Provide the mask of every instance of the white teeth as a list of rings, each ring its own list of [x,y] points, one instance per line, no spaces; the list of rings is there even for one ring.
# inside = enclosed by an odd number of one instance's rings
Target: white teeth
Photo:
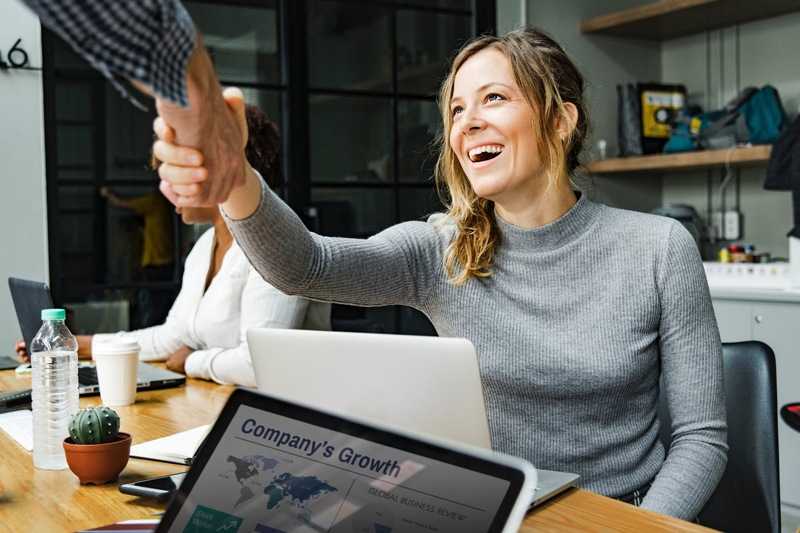
[[[469,150],[468,155],[470,159],[474,161],[474,159],[478,154],[483,153],[499,153],[503,151],[503,146],[499,145],[483,145]]]

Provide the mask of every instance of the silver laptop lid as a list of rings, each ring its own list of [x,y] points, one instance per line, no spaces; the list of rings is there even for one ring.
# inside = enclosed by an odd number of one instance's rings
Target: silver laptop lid
[[[270,329],[249,329],[247,336],[258,389],[264,393],[343,414],[370,420],[411,432],[469,444],[487,449],[491,446],[476,354],[473,346],[467,339],[395,335]]]

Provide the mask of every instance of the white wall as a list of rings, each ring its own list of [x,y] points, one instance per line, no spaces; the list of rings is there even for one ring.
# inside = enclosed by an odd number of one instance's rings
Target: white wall
[[[527,24],[542,29],[550,34],[566,50],[586,79],[589,110],[593,128],[587,146],[590,154],[598,139],[606,139],[608,154],[613,155],[617,153],[616,130],[616,84],[626,82],[658,80],[661,75],[661,58],[659,44],[650,42],[606,36],[580,34],[579,24],[582,20],[612,11],[640,4],[642,0],[616,0],[612,2],[598,2],[594,0],[573,0],[565,1],[543,0],[527,0]],[[610,178],[594,178],[591,194],[596,200],[615,206],[646,211],[661,205],[661,182],[658,177],[625,176]]]
[[[793,52],[792,47],[800,33],[800,13],[749,23],[736,27],[699,34],[658,43],[606,36],[581,34],[577,27],[582,19],[647,3],[652,0],[620,0],[601,2],[590,0],[522,0],[526,2],[526,23],[548,31],[567,50],[585,76],[593,128],[589,149],[593,149],[598,139],[607,139],[609,156],[616,154],[616,100],[615,87],[617,83],[651,80],[686,84],[690,101],[709,109],[719,108],[745,86],[771,83],[779,90],[790,118],[800,111],[800,55]],[[694,205],[703,216],[707,216],[707,172],[651,174],[594,177],[593,197],[612,205],[648,211],[661,203],[688,203]],[[786,234],[792,223],[791,196],[788,192],[765,191],[762,187],[766,166],[740,170],[740,207],[744,217],[744,241],[755,244],[758,250],[785,257],[788,253]],[[512,0],[498,0],[498,26],[505,30],[519,11],[519,6]],[[730,208],[735,202],[735,188],[729,188],[725,205]],[[715,168],[712,179],[719,183],[723,170]],[[713,196],[715,207],[720,204],[719,194]]]
[[[12,342],[19,337],[20,333],[7,285],[7,276],[15,276],[48,282],[48,259],[44,154],[44,137],[42,75],[41,71],[13,70],[0,72],[0,176],[2,195],[0,202],[0,292],[0,354],[11,354]],[[41,41],[39,20],[17,0],[5,0],[0,7],[0,51],[5,61],[7,52],[18,38],[22,37],[22,45],[29,56],[29,66],[41,67]]]
[[[749,85],[760,86],[769,83],[778,89],[787,112],[793,117],[800,109],[800,56],[792,49],[800,32],[800,12],[741,25],[738,30],[734,27],[667,41],[662,44],[662,81],[686,84],[690,100],[708,109],[717,109],[736,94],[738,90]],[[788,242],[785,236],[792,224],[791,193],[763,190],[766,166],[754,168],[741,170],[740,208],[744,216],[744,235],[742,240],[756,245],[757,250],[769,252],[774,256],[786,257],[788,253]],[[703,215],[707,215],[706,172],[686,174],[664,175],[663,202],[692,203]],[[730,207],[736,202],[732,187],[726,196],[726,206]],[[716,193],[713,198],[715,209],[721,204],[720,195]],[[717,183],[722,173],[718,169],[713,178]]]

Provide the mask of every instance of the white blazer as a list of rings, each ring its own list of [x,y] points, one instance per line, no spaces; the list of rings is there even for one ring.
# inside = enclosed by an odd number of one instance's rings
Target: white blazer
[[[330,330],[330,304],[314,302],[298,296],[286,295],[267,283],[252,267],[235,241],[225,255],[220,269],[205,292],[204,288],[214,249],[214,228],[203,234],[193,247],[186,260],[181,288],[164,324],[127,333],[141,345],[140,359],[146,361],[164,360],[183,344],[194,350],[186,361],[185,368],[187,376],[213,380],[218,383],[255,386],[255,380],[246,340],[246,330],[256,327],[319,329]]]

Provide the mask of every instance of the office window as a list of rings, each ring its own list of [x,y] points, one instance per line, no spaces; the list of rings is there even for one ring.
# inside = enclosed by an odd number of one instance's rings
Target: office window
[[[443,209],[433,189],[433,171],[436,159],[436,140],[440,132],[440,117],[434,99],[453,53],[473,35],[473,25],[480,27],[469,1],[405,2],[356,2],[340,0],[321,0],[309,3],[307,13],[308,53],[308,113],[309,117],[310,195],[313,227],[322,234],[355,237],[366,237],[401,221],[420,218]],[[363,320],[363,327],[391,332],[432,333],[433,329],[422,315],[412,310],[343,309],[335,306],[333,315],[349,319],[356,316]]]
[[[434,99],[450,58],[458,47],[477,32],[492,31],[494,2],[478,0],[217,0],[184,1],[203,38],[223,85],[241,86],[248,102],[259,107],[280,126],[282,140],[281,167],[277,190],[313,231],[330,236],[367,237],[405,219],[422,219],[442,208],[432,184],[441,119]],[[171,210],[167,217],[157,199],[157,175],[148,167],[153,111],[144,113],[133,107],[53,33],[44,32],[48,197],[50,234],[51,283],[56,301],[79,309],[86,301],[105,302],[119,329],[141,327],[160,321],[179,290],[184,257],[207,226],[185,226]],[[432,334],[430,323],[415,310],[395,308],[364,309],[335,306],[334,318],[341,329]],[[148,206],[160,219],[159,250],[169,246],[169,260],[155,269],[143,266],[144,248],[152,250],[152,242],[145,243],[144,214],[113,204],[100,193],[104,187],[125,201]],[[77,331],[94,331],[98,324],[90,319],[78,321]]]

